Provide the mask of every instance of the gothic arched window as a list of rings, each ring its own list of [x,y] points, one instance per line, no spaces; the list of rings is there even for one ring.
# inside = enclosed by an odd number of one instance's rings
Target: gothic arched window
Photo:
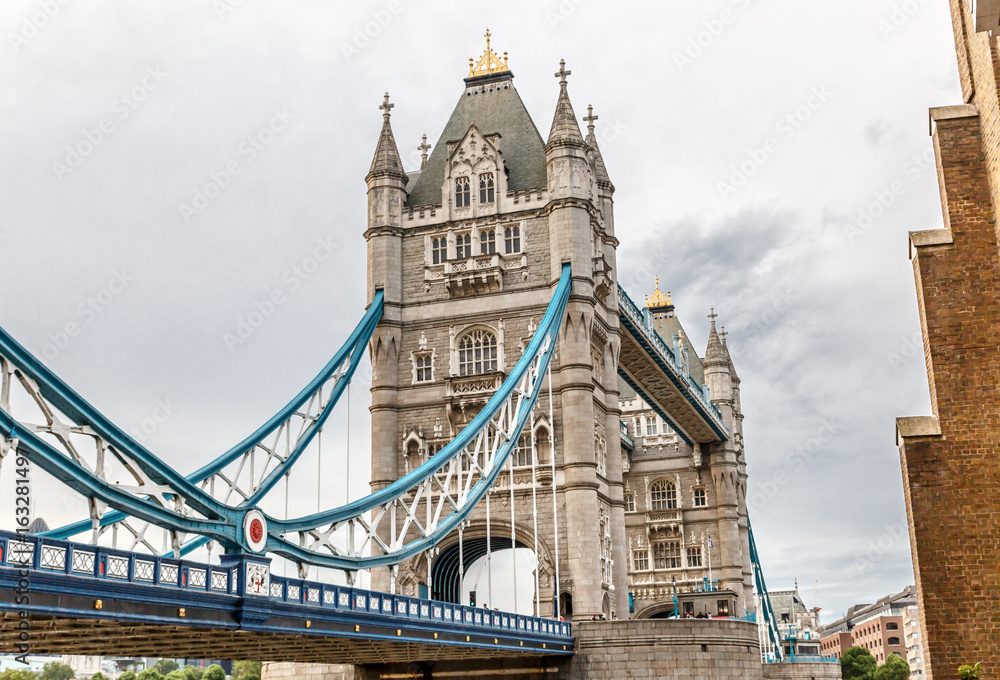
[[[660,510],[677,509],[677,497],[676,486],[671,480],[661,479],[652,483],[650,487],[650,510]]]
[[[472,238],[470,233],[465,233],[456,235],[456,258],[461,259],[466,259],[472,257]]]
[[[460,177],[456,179],[456,207],[462,207],[471,206],[470,178],[466,177]]]
[[[495,199],[495,190],[494,177],[493,173],[484,173],[479,175],[479,203],[492,203]]]
[[[480,231],[480,236],[481,254],[486,255],[490,255],[496,253],[496,232],[492,229],[484,229]]]
[[[511,254],[520,252],[521,246],[520,230],[519,226],[509,226],[504,229],[505,252],[507,254]]]
[[[441,264],[447,260],[447,238],[444,236],[432,238],[432,260],[433,264]]]
[[[496,335],[486,330],[475,329],[461,338],[458,345],[459,372],[460,376],[466,376],[498,371],[498,347]]]

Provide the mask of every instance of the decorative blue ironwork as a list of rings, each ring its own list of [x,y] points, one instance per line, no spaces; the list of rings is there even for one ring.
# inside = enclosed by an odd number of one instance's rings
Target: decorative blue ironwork
[[[763,661],[782,661],[784,656],[779,627],[771,604],[757,550],[753,532],[747,516],[750,556],[756,590],[757,602],[759,611],[758,624],[762,629],[761,641]],[[764,649],[769,641],[772,650]]]

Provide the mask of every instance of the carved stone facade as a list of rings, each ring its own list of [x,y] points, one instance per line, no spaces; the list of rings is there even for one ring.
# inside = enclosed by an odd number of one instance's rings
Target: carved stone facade
[[[564,262],[571,263],[574,284],[552,370],[554,424],[548,422],[549,395],[543,391],[533,424],[538,456],[536,471],[542,615],[552,615],[556,598],[554,572],[556,520],[559,526],[560,590],[578,618],[627,611],[617,366],[618,312],[612,291],[616,280],[612,195],[594,135],[582,136],[569,100],[565,76],[561,77],[559,102],[547,142],[542,139],[513,86],[513,75],[507,70],[467,78],[458,104],[423,168],[409,173],[403,169],[390,126],[388,108],[368,183],[369,300],[378,288],[384,291],[384,315],[372,341],[373,383],[372,393],[373,489],[381,488],[427,460],[471,422],[517,362],[547,308]],[[514,454],[515,524],[518,544],[534,546],[530,432]],[[396,586],[403,592],[439,594],[427,555],[399,567]],[[510,537],[510,512],[493,510],[493,536]],[[494,487],[492,499],[498,508],[509,499],[511,475],[504,473]],[[479,507],[465,530],[466,539],[484,532],[486,509]],[[391,589],[390,573],[373,573],[375,588]],[[551,456],[556,462],[556,518],[553,514]],[[442,554],[451,547],[447,541],[435,551]]]

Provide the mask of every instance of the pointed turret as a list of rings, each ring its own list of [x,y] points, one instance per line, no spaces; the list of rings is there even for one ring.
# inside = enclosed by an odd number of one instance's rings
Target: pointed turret
[[[568,94],[566,77],[572,73],[565,69],[565,60],[560,60],[560,69],[555,75],[560,78],[560,92],[546,149],[556,144],[564,144],[584,146],[585,143],[581,132],[571,103]]]
[[[703,361],[705,378],[712,401],[718,405],[730,403],[732,395],[730,372],[730,362],[716,327],[716,315],[713,306],[708,317],[710,321],[710,332],[705,356]]]
[[[379,107],[383,112],[384,120],[378,143],[369,173],[366,177],[366,181],[370,182],[373,178],[386,177],[399,179],[405,184],[409,180],[405,172],[392,131],[390,123],[390,110],[395,106],[389,102],[389,95],[385,92],[383,104]]]
[[[593,105],[588,105],[588,115],[583,120],[587,122],[588,133],[585,141],[590,147],[593,155],[595,168],[595,176],[600,189],[612,193],[616,190],[609,176],[598,143],[595,132],[595,122],[600,117],[593,114]]]

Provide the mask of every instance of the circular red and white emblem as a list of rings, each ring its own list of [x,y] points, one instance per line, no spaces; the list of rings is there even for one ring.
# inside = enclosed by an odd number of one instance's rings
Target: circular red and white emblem
[[[265,546],[267,535],[267,526],[265,517],[259,510],[252,510],[246,514],[243,525],[245,538],[248,547],[254,552],[260,552]]]

